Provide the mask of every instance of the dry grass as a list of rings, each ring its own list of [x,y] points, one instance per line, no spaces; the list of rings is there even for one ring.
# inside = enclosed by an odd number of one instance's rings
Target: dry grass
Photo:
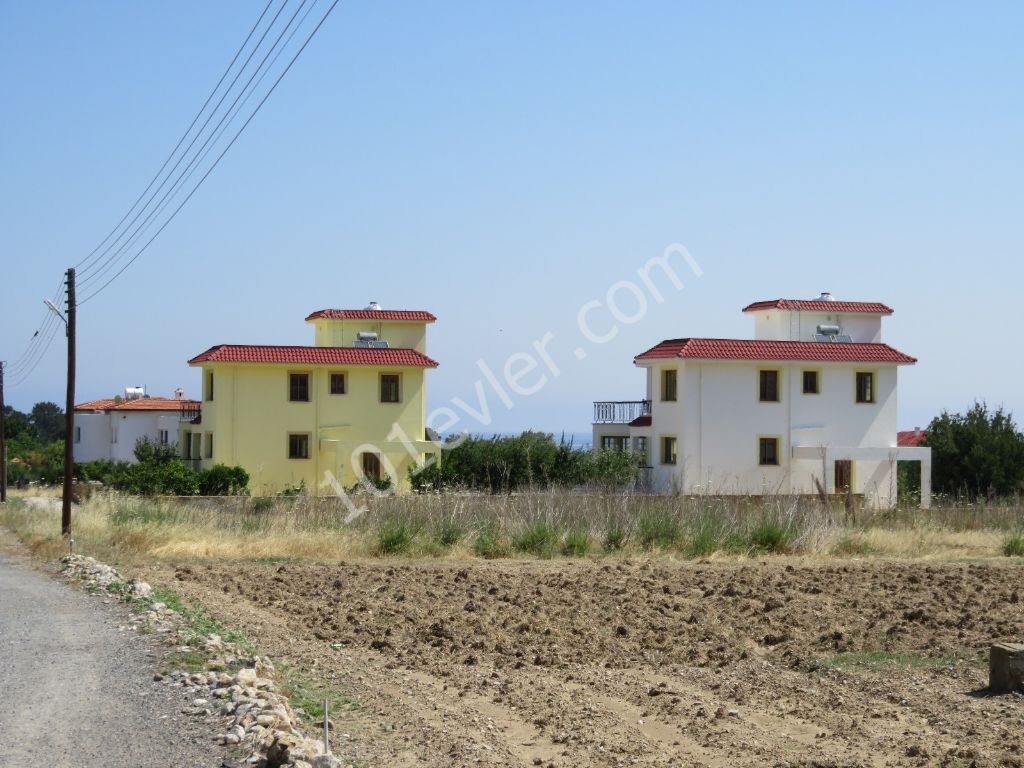
[[[859,557],[949,559],[1003,558],[1007,539],[1024,524],[1024,505],[1014,504],[972,506],[946,503],[930,510],[862,511],[849,520],[842,511],[825,511],[813,500],[781,497],[765,499],[676,497],[623,494],[575,494],[561,490],[502,496],[449,494],[363,500],[369,510],[352,523],[346,524],[347,511],[337,500],[300,497],[276,499],[145,499],[100,493],[74,511],[74,535],[78,550],[115,562],[148,561],[298,559],[330,560],[377,557],[534,557],[629,556],[687,558],[747,557],[786,553],[812,557]],[[66,548],[59,536],[59,507],[48,508],[16,500],[0,509],[0,520],[41,556],[54,556]]]

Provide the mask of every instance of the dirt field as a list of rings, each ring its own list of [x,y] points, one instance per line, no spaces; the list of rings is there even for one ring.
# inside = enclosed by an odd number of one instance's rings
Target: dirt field
[[[311,674],[355,703],[335,716],[337,751],[358,765],[497,766],[1024,766],[1024,696],[985,696],[987,647],[992,640],[1024,640],[1024,568],[1000,565],[835,563],[774,559],[764,563],[523,562],[188,565],[150,568],[143,576],[201,600],[223,619],[240,627],[268,653]]]

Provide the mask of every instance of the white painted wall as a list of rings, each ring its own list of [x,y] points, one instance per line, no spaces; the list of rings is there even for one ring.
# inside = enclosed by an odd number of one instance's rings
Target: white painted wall
[[[167,430],[170,444],[178,441],[179,414],[157,411],[120,411],[114,410],[109,412],[75,413],[75,424],[79,431],[78,439],[73,446],[73,454],[75,462],[84,462],[104,459],[118,461],[135,462],[134,450],[137,440],[144,436],[158,442],[161,430]]]
[[[108,413],[83,413],[75,412],[74,420],[77,437],[73,444],[73,457],[75,462],[84,462],[110,458],[110,419]]]
[[[755,322],[755,339],[764,340],[814,341],[818,326],[823,324],[840,325],[842,333],[851,336],[854,342],[873,343],[881,343],[881,315],[861,313],[834,313],[770,309],[751,312]]]
[[[660,400],[660,374],[665,361],[648,362],[648,390],[653,393],[651,443],[654,487],[658,490],[716,494],[803,494],[815,492],[814,477],[822,477],[822,461],[793,460],[792,446],[820,446],[832,452],[826,471],[826,486],[832,491],[832,459],[841,457],[842,449],[877,449],[878,461],[857,460],[854,469],[854,493],[863,493],[871,505],[888,506],[895,491],[894,464],[885,457],[895,452],[897,425],[897,366],[835,363],[760,363],[749,361],[669,361],[668,365],[678,367],[678,401],[670,404]],[[781,370],[780,403],[759,402],[759,372],[763,367]],[[875,374],[876,402],[872,404],[855,403],[855,372],[868,370]],[[757,462],[760,436],[780,438],[780,466],[764,467]],[[677,437],[678,460],[675,466],[661,464],[661,438],[669,435]],[[820,394],[802,394],[802,372],[806,367],[819,370]]]

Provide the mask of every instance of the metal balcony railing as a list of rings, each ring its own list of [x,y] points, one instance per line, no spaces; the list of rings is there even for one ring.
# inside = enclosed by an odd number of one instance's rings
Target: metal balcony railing
[[[179,417],[181,421],[191,421],[201,415],[201,407],[198,403],[194,404],[188,403],[182,403],[179,407]]]
[[[639,401],[594,401],[594,414],[593,423],[628,423],[640,416],[651,414],[651,400],[641,400]]]

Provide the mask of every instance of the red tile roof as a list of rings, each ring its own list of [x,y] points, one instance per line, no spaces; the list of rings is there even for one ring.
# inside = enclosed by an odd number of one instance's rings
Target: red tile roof
[[[198,409],[201,405],[200,401],[182,398],[145,397],[137,399],[117,401],[111,398],[92,400],[74,406],[76,411],[116,410],[121,411],[160,411],[177,412],[184,406],[193,409]]]
[[[110,398],[89,401],[76,405],[74,410],[107,410],[114,407],[117,403],[114,399]]]
[[[692,338],[666,340],[637,356],[634,361],[663,358],[679,358],[731,360],[815,361],[828,362],[870,362],[904,364],[915,363],[916,359],[904,354],[885,344],[873,343],[809,342]]]
[[[913,430],[905,431],[900,431],[897,435],[897,447],[914,447],[918,446],[924,441],[927,436],[927,432],[919,428]]]
[[[313,365],[437,367],[439,363],[411,348],[378,348],[246,345],[217,345],[188,361],[190,365],[207,362],[248,363],[271,363]]]
[[[810,311],[838,313],[861,313],[890,315],[895,311],[886,305],[878,302],[862,302],[780,299],[755,302],[744,308],[742,312],[748,312],[771,309]]]
[[[307,322],[316,319],[346,319],[369,320],[402,321],[424,322],[428,323],[436,321],[436,317],[432,313],[424,311],[396,310],[344,309],[324,309],[314,312],[305,318]]]

